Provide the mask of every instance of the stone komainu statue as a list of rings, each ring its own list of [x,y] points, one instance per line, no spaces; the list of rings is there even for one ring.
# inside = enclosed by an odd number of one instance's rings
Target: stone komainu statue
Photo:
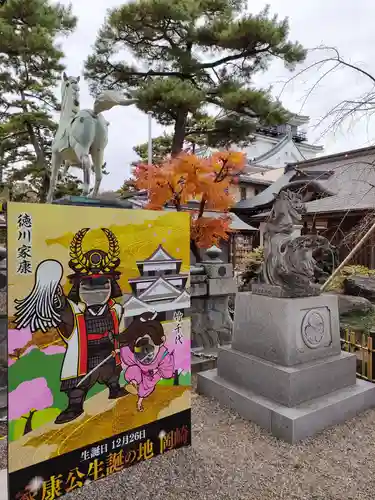
[[[320,287],[315,282],[316,271],[321,271],[313,257],[313,253],[318,249],[331,250],[331,245],[325,237],[317,235],[294,236],[295,226],[300,224],[305,208],[301,195],[284,189],[277,196],[270,217],[265,229],[264,240],[264,261],[261,274],[261,281],[269,285],[281,288],[283,296],[294,297],[304,297],[320,294]]]

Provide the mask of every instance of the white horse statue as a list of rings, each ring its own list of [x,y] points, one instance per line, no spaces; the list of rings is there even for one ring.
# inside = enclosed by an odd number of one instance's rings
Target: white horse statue
[[[63,76],[61,90],[62,99],[59,125],[52,146],[52,156],[50,184],[47,199],[48,204],[52,202],[61,165],[65,165],[64,176],[71,166],[83,168],[84,178],[83,194],[88,197],[90,190],[90,183],[91,161],[95,175],[95,183],[91,194],[92,198],[97,195],[102,178],[102,167],[104,163],[104,151],[108,141],[108,123],[100,112],[110,109],[116,105],[127,106],[134,104],[137,100],[124,97],[120,92],[108,90],[99,95],[94,103],[93,110],[85,109],[80,111],[79,92],[79,85],[80,77],[68,77],[64,71]]]

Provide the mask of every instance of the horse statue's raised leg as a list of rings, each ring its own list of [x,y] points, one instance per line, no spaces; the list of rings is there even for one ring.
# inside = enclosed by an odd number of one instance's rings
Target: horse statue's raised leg
[[[53,199],[53,195],[56,187],[58,176],[58,175],[62,162],[61,154],[56,151],[52,151],[51,168],[51,172],[50,179],[49,188],[46,200],[47,203],[52,203]]]

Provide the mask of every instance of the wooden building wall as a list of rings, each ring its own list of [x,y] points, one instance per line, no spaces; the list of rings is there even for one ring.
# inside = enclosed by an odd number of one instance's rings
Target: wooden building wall
[[[359,239],[358,235],[354,240],[345,241],[346,236],[357,226],[366,214],[365,213],[350,215],[343,213],[337,214],[314,220],[315,225],[318,226],[320,221],[322,225],[326,225],[326,229],[322,229],[318,232],[327,237],[332,244],[337,247],[340,263],[348,255]],[[373,233],[358,252],[354,256],[347,265],[362,265],[375,270],[375,234]],[[310,218],[306,220],[310,229],[313,225],[313,219]],[[375,214],[374,221],[375,223]]]
[[[357,238],[347,243],[345,241],[346,236],[355,228],[366,215],[366,212],[353,214],[339,213],[334,215],[330,214],[318,217],[308,216],[304,216],[304,223],[306,223],[308,232],[314,232],[318,231],[321,235],[325,236],[338,249],[339,259],[340,263],[348,255],[358,240]],[[359,251],[354,256],[348,265],[362,265],[375,270],[375,231]],[[259,240],[260,232],[256,232],[253,238],[253,247],[256,248],[260,244]],[[245,221],[255,226],[259,226],[259,221],[250,218]],[[375,213],[374,215],[374,223],[375,221]]]

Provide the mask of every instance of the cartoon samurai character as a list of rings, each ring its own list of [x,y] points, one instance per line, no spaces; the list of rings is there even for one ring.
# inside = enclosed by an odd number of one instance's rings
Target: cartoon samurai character
[[[154,318],[157,314],[147,313],[135,319],[134,319],[125,332],[119,335],[119,341],[121,345],[121,356],[125,369],[125,380],[130,384],[129,391],[138,395],[137,407],[138,411],[143,411],[143,400],[149,396],[154,390],[157,383],[162,379],[168,379],[173,377],[175,364],[174,353],[170,353],[165,345],[166,338],[164,332],[162,324]]]
[[[83,413],[83,405],[88,392],[96,383],[107,385],[109,392],[109,399],[115,399],[128,394],[119,384],[121,369],[118,336],[123,329],[123,308],[112,299],[122,296],[118,281],[120,273],[117,269],[120,263],[119,255],[120,251],[118,242],[114,234],[108,229],[102,228],[109,242],[108,252],[96,248],[83,253],[82,242],[89,228],[78,230],[71,243],[69,267],[74,271],[68,277],[72,287],[66,297],[60,284],[63,274],[62,264],[55,260],[46,260],[40,263],[36,271],[34,287],[30,294],[22,300],[16,300],[16,323],[18,329],[30,327],[31,331],[41,330],[46,332],[55,326],[66,345],[66,350],[61,371],[61,391],[68,395],[68,406],[55,420],[56,425],[72,421]]]

